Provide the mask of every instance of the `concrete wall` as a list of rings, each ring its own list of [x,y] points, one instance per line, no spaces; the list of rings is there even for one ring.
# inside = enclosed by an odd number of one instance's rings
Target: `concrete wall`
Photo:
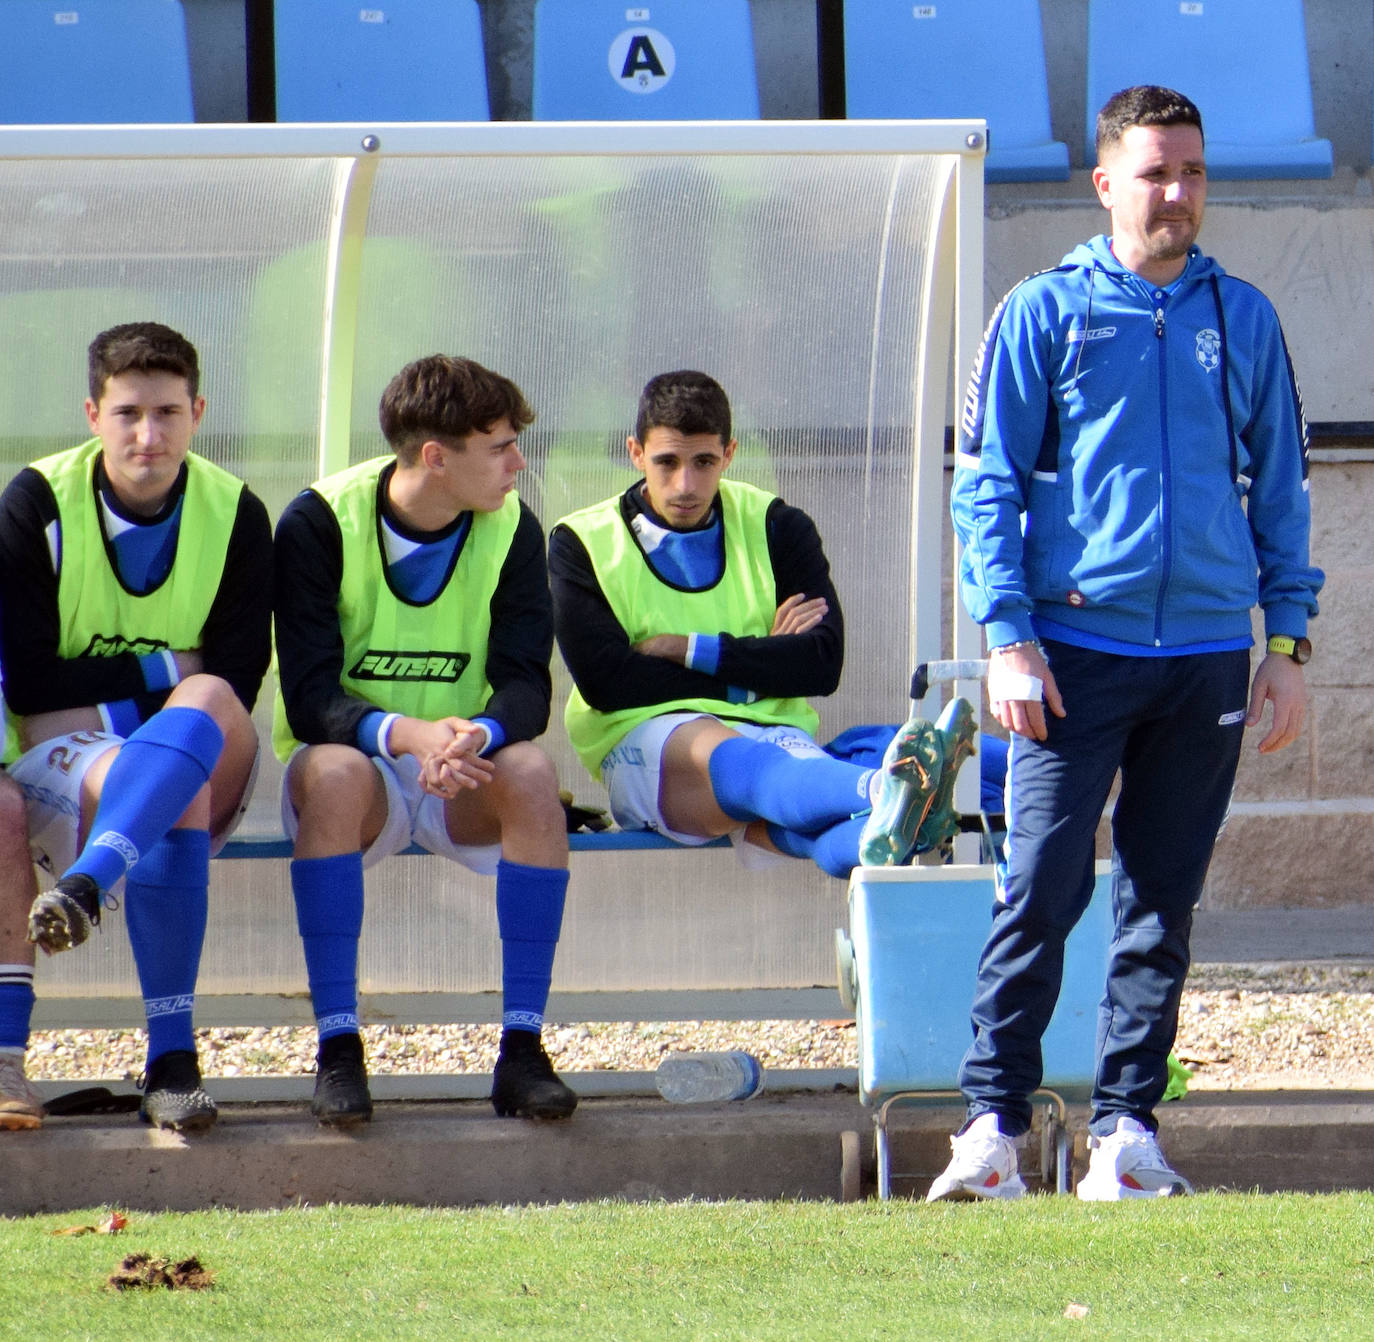
[[[1369,353],[1374,347],[1374,194],[1369,173],[1359,176],[1346,169],[1333,181],[1303,184],[1303,196],[1294,196],[1288,183],[1212,183],[1200,244],[1230,272],[1256,284],[1270,296],[1280,314],[1303,392],[1306,412],[1310,421],[1374,421],[1374,367]],[[1087,172],[1078,170],[1069,183],[1044,185],[1033,197],[1017,186],[992,186],[987,193],[985,252],[985,306],[988,312],[1020,278],[1055,263],[1077,243],[1108,228],[1108,217],[1096,202]]]
[[[1367,523],[1374,503],[1374,467],[1367,449],[1357,449],[1348,461],[1340,448],[1325,448],[1312,470],[1313,560],[1327,571],[1320,616],[1310,628],[1316,653],[1306,672],[1309,697],[1307,725],[1299,742],[1276,756],[1260,757],[1255,749],[1259,733],[1248,732],[1231,819],[1219,843],[1207,884],[1206,908],[1319,907],[1374,903],[1374,788],[1368,763],[1374,755],[1374,633],[1370,625],[1366,595],[1374,578],[1374,529]]]

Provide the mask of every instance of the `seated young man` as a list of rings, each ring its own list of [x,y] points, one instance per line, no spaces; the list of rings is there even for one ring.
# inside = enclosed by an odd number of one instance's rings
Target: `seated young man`
[[[312,1114],[325,1125],[366,1122],[372,1113],[357,1010],[357,954],[364,907],[364,869],[414,843],[495,879],[503,967],[503,1028],[491,1099],[498,1115],[553,1119],[571,1115],[578,1097],[556,1076],[540,1039],[568,880],[566,823],[552,763],[532,741],[548,726],[552,624],[542,528],[514,490],[525,461],[516,440],[534,416],[515,383],[469,360],[435,355],[407,365],[387,385],[380,402],[380,428],[392,452],[319,481],[290,504],[277,525],[276,632],[281,684],[274,744],[287,765],[282,820],[295,845],[291,876],[320,1041]]]
[[[843,879],[877,839],[898,863],[911,852],[930,792],[913,755],[895,749],[889,768],[865,768],[830,757],[813,739],[819,718],[807,697],[835,692],[843,664],[843,620],[820,539],[811,517],[769,493],[724,477],[736,450],[728,398],[719,384],[704,373],[684,370],[653,377],[642,392],[628,456],[643,477],[622,494],[567,516],[550,532],[549,565],[559,646],[575,682],[564,716],[572,743],[590,774],[604,781],[615,820],[625,829],[653,829],[685,845],[744,830],[749,843],[812,860]]]
[[[49,954],[82,944],[123,885],[123,902],[146,1011],[148,1040],[141,1118],[155,1126],[192,1130],[212,1125],[217,1108],[201,1087],[191,1015],[206,918],[210,854],[242,815],[256,769],[258,745],[250,714],[270,658],[271,533],[265,507],[240,481],[189,450],[205,411],[196,350],[182,335],[157,323],[134,323],[101,332],[89,346],[88,442],[35,462],[18,474],[0,497],[0,659],[8,717],[4,759],[25,796],[33,860],[60,878],[31,905],[28,937]]]

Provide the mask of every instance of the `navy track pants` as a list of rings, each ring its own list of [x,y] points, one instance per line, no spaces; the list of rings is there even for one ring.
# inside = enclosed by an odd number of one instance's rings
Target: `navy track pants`
[[[1115,930],[1099,1016],[1091,1130],[1101,1136],[1114,1130],[1118,1115],[1130,1114],[1154,1129],[1153,1111],[1167,1084],[1167,1057],[1176,1033],[1178,1006],[1189,963],[1189,932],[1217,835],[1227,813],[1242,741],[1249,680],[1249,656],[1246,650],[1164,657],[1121,656],[1049,641],[1045,650],[1066,707],[1064,720],[1046,712],[1049,728],[1045,743],[1014,736],[1010,755],[1007,874],[979,967],[972,1013],[974,1040],[961,1066],[960,1083],[971,1117],[994,1110],[1006,1135],[1016,1136],[1030,1127],[1030,1098],[1042,1078],[1041,1040],[1061,991],[1064,939],[1087,907],[1094,881],[1094,834],[1119,769],[1122,781],[1112,820]]]

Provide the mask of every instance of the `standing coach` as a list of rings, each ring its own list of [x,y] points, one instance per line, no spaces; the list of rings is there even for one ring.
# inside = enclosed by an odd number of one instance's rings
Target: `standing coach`
[[[1019,1196],[1016,1145],[1031,1123],[1030,1097],[1042,1079],[1041,1039],[1060,993],[1064,941],[1092,896],[1095,828],[1119,771],[1122,783],[1112,819],[1115,926],[1099,1023],[1084,1200],[1111,1200],[1191,1193],[1158,1149],[1154,1111],[1163,1094],[1189,955],[1191,918],[1229,802],[1245,729],[1272,709],[1262,755],[1291,745],[1303,726],[1308,629],[1323,575],[1308,564],[1309,508],[1305,422],[1285,342],[1271,303],[1196,248],[1207,184],[1201,116],[1187,97],[1153,85],[1118,92],[1099,112],[1094,185],[1112,229],[1014,288],[993,316],[968,390],[951,512],[962,544],[961,596],[990,647],[989,696],[996,719],[1011,732],[1008,869],[979,967],[972,1013],[974,1037],[959,1074],[968,1114],[929,1200]],[[1268,648],[1250,682],[1251,610],[1262,607]]]

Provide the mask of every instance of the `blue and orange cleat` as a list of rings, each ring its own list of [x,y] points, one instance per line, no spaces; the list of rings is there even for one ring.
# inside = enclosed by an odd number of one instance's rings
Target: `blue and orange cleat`
[[[958,831],[958,818],[953,808],[953,787],[962,762],[976,753],[973,711],[968,701],[958,697],[948,703],[935,724],[914,714],[896,733],[884,754],[872,810],[860,838],[860,862],[867,866],[890,866],[903,864],[911,855],[938,847]]]
[[[899,729],[885,751],[877,780],[872,810],[861,833],[859,849],[860,863],[866,866],[890,866],[902,864],[912,853],[919,830],[935,800],[944,758],[943,742],[929,720],[913,716]]]
[[[975,744],[976,730],[972,707],[966,699],[956,697],[947,704],[937,720],[935,729],[941,739],[943,749],[942,770],[932,803],[917,832],[914,849],[917,854],[939,848],[959,832],[959,817],[953,806],[953,793],[958,772],[964,761],[977,753]]]

